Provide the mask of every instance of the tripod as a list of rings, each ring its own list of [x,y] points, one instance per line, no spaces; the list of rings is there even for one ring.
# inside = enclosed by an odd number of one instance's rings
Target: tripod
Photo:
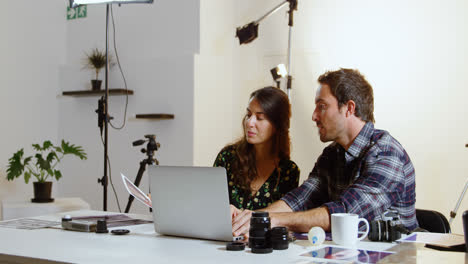
[[[157,151],[160,146],[160,144],[156,142],[155,135],[146,135],[143,137],[147,138],[147,140],[143,139],[135,141],[131,144],[134,146],[138,146],[144,144],[144,142],[148,141],[146,148],[147,149],[143,148],[142,147],[141,152],[147,154],[147,158],[146,158],[140,162],[140,166],[136,177],[134,183],[134,185],[138,187],[140,183],[143,174],[146,168],[146,165],[150,165],[154,164],[159,165],[159,163],[157,159],[152,157],[154,156],[154,152]],[[127,205],[125,209],[125,213],[128,213],[130,209],[132,203],[134,199],[134,197],[130,195],[128,201]]]

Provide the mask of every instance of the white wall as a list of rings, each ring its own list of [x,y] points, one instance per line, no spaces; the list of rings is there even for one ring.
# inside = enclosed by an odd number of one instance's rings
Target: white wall
[[[465,106],[466,91],[465,86],[468,74],[466,45],[468,40],[466,15],[468,11],[468,4],[463,1],[394,1],[390,3],[386,1],[303,1],[297,23],[299,29],[296,50],[302,51],[307,48],[317,52],[322,57],[320,69],[335,69],[339,67],[351,67],[360,69],[374,86],[376,127],[388,130],[400,141],[410,155],[416,169],[416,179],[417,207],[438,210],[448,217],[467,179],[468,149],[466,149],[468,126],[466,118],[468,112]],[[452,225],[455,232],[462,233],[461,213],[468,208],[468,201],[466,198],[459,210],[460,214]]]
[[[463,145],[468,144],[465,100],[468,93],[464,86],[468,77],[466,44],[468,39],[467,21],[468,4],[463,1],[363,1],[299,1],[299,9],[295,14],[293,34],[292,69],[294,78],[292,95],[293,113],[292,128],[293,152],[292,156],[302,170],[301,178],[305,179],[325,145],[318,140],[316,128],[311,120],[317,77],[326,70],[333,70],[343,67],[357,68],[366,76],[374,88],[376,127],[390,131],[405,147],[415,165],[417,177],[417,207],[438,210],[448,217],[467,179],[468,163],[468,149]],[[234,67],[236,76],[233,80],[234,86],[242,91],[232,105],[240,105],[244,110],[245,100],[251,91],[272,83],[269,69],[281,61],[285,63],[287,44],[287,17],[286,8],[261,22],[258,39],[247,45],[234,47]],[[235,26],[240,26],[257,19],[282,1],[271,0],[257,1],[235,1]],[[468,208],[468,199],[464,199],[459,211],[459,215],[453,224],[454,232],[463,233],[460,214]],[[212,156],[219,150],[218,144],[205,145],[205,151]],[[233,112],[233,120],[242,114]]]
[[[39,5],[32,3],[35,1],[16,1],[12,0],[2,2],[3,6],[0,10],[0,32],[2,32],[2,40],[0,44],[0,121],[1,127],[0,148],[0,200],[7,199],[22,199],[31,198],[32,192],[32,184],[25,185],[23,177],[11,182],[6,182],[6,171],[9,157],[20,148],[25,148],[25,155],[31,155],[31,143],[41,143],[46,139],[55,140],[57,136],[58,103],[56,96],[59,90],[58,66],[65,60],[65,23],[66,6],[65,1],[44,1]]]
[[[193,160],[194,54],[199,52],[199,1],[181,1],[159,0],[151,4],[133,4],[118,6],[113,6],[118,54],[124,71],[129,89],[134,90],[134,95],[129,96],[126,126],[121,130],[116,130],[109,127],[109,156],[112,167],[110,171],[120,202],[121,209],[124,210],[128,197],[120,178],[120,172],[124,173],[129,179],[134,180],[140,165],[140,161],[148,157],[139,151],[143,146],[133,147],[132,142],[154,133],[161,146],[155,156],[163,165],[193,165]],[[63,164],[68,173],[60,183],[60,194],[64,196],[81,196],[95,209],[103,209],[103,188],[96,180],[102,177],[104,168],[104,151],[99,134],[96,112],[98,97],[79,98],[59,96],[59,138],[67,138],[77,144],[83,145],[89,156],[85,163],[70,159]],[[67,22],[67,61],[61,68],[61,90],[80,90],[87,89],[93,72],[81,70],[84,52],[96,47],[104,49],[105,45],[105,6],[101,5],[88,6],[88,18]],[[126,96],[111,96],[109,102],[110,115],[114,117],[114,127],[122,124]],[[158,121],[134,119],[137,113],[167,113],[175,115],[175,119]],[[116,66],[110,72],[109,88],[123,88],[124,84]],[[118,210],[112,187],[108,185],[108,210],[114,211]],[[130,212],[148,213],[147,208],[135,201]],[[142,190],[148,191],[148,177],[145,171],[140,184]],[[104,77],[104,72],[99,76]]]
[[[202,0],[200,4],[200,52],[195,58],[195,81],[194,104],[194,164],[198,166],[212,166],[217,153],[225,145],[233,140],[238,134],[240,127],[237,112],[239,107],[238,103],[239,89],[235,82],[235,74],[237,70],[234,66],[234,57],[235,44],[233,40],[234,15],[232,11],[235,5],[234,1]]]
[[[0,199],[29,199],[32,195],[32,184],[25,185],[22,179],[10,183],[5,180],[7,160],[18,148],[48,139],[57,142],[63,138],[75,144],[83,146],[88,155],[88,161],[81,161],[73,157],[64,160],[60,167],[64,178],[54,184],[53,197],[78,196],[89,202],[93,209],[102,209],[103,191],[97,180],[103,176],[103,148],[97,126],[97,97],[78,98],[61,96],[62,91],[89,89],[89,80],[94,76],[92,71],[82,69],[84,53],[93,48],[105,48],[105,6],[88,6],[87,17],[66,21],[66,9],[68,1],[57,0],[37,5],[30,1],[9,1],[8,8],[2,9],[0,18],[3,38],[0,47],[2,56],[1,69],[1,122],[4,126],[0,156]],[[193,120],[194,54],[199,52],[199,2],[190,0],[178,1],[160,0],[151,5],[125,5],[113,7],[116,30],[116,40],[121,64],[125,73],[129,89],[134,90],[135,94],[129,97],[126,127],[122,130],[115,130],[109,127],[109,154],[113,179],[123,210],[128,198],[118,175],[123,171],[132,181],[136,176],[140,163],[147,156],[140,152],[141,147],[132,147],[131,143],[147,134],[154,134],[161,145],[155,156],[164,165],[191,165],[194,161]],[[109,98],[109,110],[115,126],[122,125],[125,97],[117,96]],[[176,115],[174,120],[155,121],[135,119],[136,113],[168,113]],[[123,88],[123,81],[115,66],[109,75],[111,88]],[[117,211],[116,200],[109,184],[108,193],[108,210]],[[149,212],[142,206],[134,202],[131,212]],[[148,191],[148,176],[144,174],[140,186]],[[100,78],[105,76],[101,71]]]
[[[311,120],[317,77],[326,70],[346,67],[359,68],[374,86],[377,127],[388,130],[405,146],[416,168],[417,180],[417,207],[435,209],[447,215],[452,210],[466,180],[468,151],[465,147],[467,127],[465,106],[467,73],[467,2],[454,0],[408,1],[305,1],[299,1],[293,32],[293,117],[291,130],[293,138],[293,159],[300,165],[302,180],[306,177],[325,144],[319,142],[315,127]],[[234,28],[256,19],[281,2],[274,0],[253,1],[241,0],[222,1],[158,0],[152,5],[128,5],[114,8],[119,53],[130,87],[136,92],[129,99],[127,126],[123,131],[110,130],[110,156],[114,178],[123,208],[127,198],[116,175],[123,170],[132,180],[144,155],[130,143],[148,133],[155,133],[162,147],[156,155],[162,164],[184,164],[211,165],[219,149],[240,135],[240,124],[249,93],[258,88],[272,84],[269,69],[286,58],[287,36],[286,7],[262,22],[258,39],[247,45],[238,46]],[[95,112],[98,98],[76,98],[57,96],[64,90],[85,89],[92,74],[81,69],[81,60],[84,51],[104,45],[104,6],[88,6],[88,18],[65,21],[66,1],[47,1],[33,7],[30,1],[8,1],[8,8],[2,9],[0,19],[4,41],[0,42],[1,62],[1,122],[3,126],[0,156],[0,200],[6,197],[27,198],[31,196],[33,186],[23,184],[21,179],[10,183],[4,180],[7,160],[19,147],[48,138],[55,139],[65,138],[85,147],[90,159],[84,163],[72,158],[65,161],[62,167],[64,176],[55,190],[60,196],[81,196],[96,209],[102,209],[102,188],[95,182],[103,171],[102,152]],[[134,113],[167,112],[176,114],[175,120],[155,121],[134,120]],[[117,125],[122,121],[124,97],[110,97],[110,109]],[[121,86],[122,81],[114,67],[110,79],[111,88]],[[452,228],[458,233],[463,232],[459,215]],[[109,210],[117,209],[109,185]],[[132,212],[147,212],[135,203]],[[465,211],[468,204],[466,197],[458,213]],[[143,189],[147,188],[145,174],[142,184]]]

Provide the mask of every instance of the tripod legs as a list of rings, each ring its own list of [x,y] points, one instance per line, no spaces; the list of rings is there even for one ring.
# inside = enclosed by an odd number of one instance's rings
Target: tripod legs
[[[137,187],[139,186],[142,176],[146,168],[147,161],[146,159],[140,162],[140,166],[134,183]],[[134,199],[134,197],[130,195],[129,196],[129,197],[127,205],[125,209],[125,213],[128,213],[130,209],[132,203]]]

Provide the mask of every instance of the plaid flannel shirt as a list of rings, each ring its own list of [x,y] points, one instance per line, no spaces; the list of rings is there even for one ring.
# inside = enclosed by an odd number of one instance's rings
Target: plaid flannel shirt
[[[418,227],[415,212],[415,172],[411,161],[407,153],[397,140],[392,137],[387,131],[374,129],[374,125],[368,121],[347,151],[337,143],[333,143],[326,147],[316,163],[308,178],[302,185],[286,194],[282,199],[290,206],[293,211],[303,211],[322,206],[327,206],[330,213],[355,213],[369,221],[382,219],[382,214],[388,210],[396,210],[401,218],[401,222],[407,229],[412,230]]]

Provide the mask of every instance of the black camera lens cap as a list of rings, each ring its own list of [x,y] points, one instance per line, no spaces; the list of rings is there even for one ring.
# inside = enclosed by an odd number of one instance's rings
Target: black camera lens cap
[[[251,247],[251,252],[257,254],[264,254],[271,253],[273,252],[273,248],[269,247],[265,248],[257,248],[253,247],[252,249]]]
[[[226,250],[231,251],[241,251],[245,249],[245,243],[239,242],[231,242],[226,244]]]
[[[124,235],[129,233],[131,231],[127,229],[114,229],[116,230],[112,230],[111,233],[115,235]]]

